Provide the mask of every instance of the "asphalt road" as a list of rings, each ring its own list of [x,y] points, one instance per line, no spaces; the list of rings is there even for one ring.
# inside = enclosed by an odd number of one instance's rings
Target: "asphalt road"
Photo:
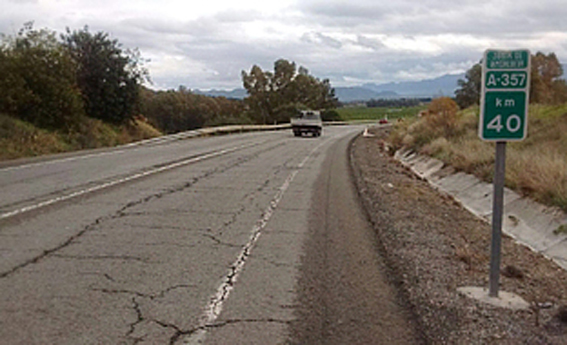
[[[368,343],[368,339],[393,339],[384,333],[390,328],[402,342],[413,337],[407,314],[397,306],[396,293],[388,284],[368,226],[351,189],[346,162],[347,143],[362,127],[328,127],[321,138],[294,138],[291,131],[255,133],[155,143],[39,160],[0,167],[0,344],[275,344],[288,342],[333,343]],[[331,229],[331,237],[344,245],[318,247],[321,229]],[[350,327],[337,327],[343,322],[332,315],[347,310]],[[365,274],[337,274],[356,268]],[[338,290],[319,288],[334,281]],[[367,323],[367,316],[388,320]],[[313,256],[313,251],[325,254],[325,261]],[[324,266],[336,267],[327,274]],[[351,231],[352,237],[340,229]]]

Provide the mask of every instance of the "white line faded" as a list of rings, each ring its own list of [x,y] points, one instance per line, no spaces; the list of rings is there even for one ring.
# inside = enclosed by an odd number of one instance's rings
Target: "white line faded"
[[[304,166],[314,153],[333,138],[330,138],[315,147],[299,164],[295,170],[290,173],[264,212],[261,218],[257,221],[255,226],[252,228],[250,237],[248,241],[242,249],[237,258],[232,265],[229,272],[211,298],[209,303],[204,310],[199,326],[198,324],[197,330],[183,340],[183,345],[192,345],[203,344],[205,339],[208,327],[212,326],[221,313],[223,308],[224,303],[228,298],[239,276],[243,269],[247,259],[269,221],[277,208],[285,193],[298,173]]]
[[[246,144],[235,147],[213,152],[179,162],[126,177],[72,193],[41,202],[33,205],[28,206],[9,212],[0,214],[0,220],[4,219],[42,208],[50,205],[94,192],[148,176],[200,161],[219,156],[256,145],[254,144]]]

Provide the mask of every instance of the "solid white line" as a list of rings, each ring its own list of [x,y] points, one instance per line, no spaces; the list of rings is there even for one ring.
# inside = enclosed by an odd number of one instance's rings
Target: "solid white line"
[[[198,135],[198,130],[194,130],[170,135],[157,137],[119,146],[115,150],[97,153],[82,155],[71,157],[52,160],[42,162],[32,163],[0,169],[0,173],[8,171],[20,170],[30,168],[41,166],[56,164],[58,163],[74,161],[110,155],[114,155],[128,151],[129,152],[136,148],[136,147],[152,143],[156,144],[165,143],[186,138],[193,137]]]
[[[94,157],[98,157],[108,155],[112,155],[122,153],[138,146],[149,144],[159,144],[196,137],[204,133],[210,133],[210,134],[224,130],[234,130],[234,128],[246,129],[246,126],[225,126],[223,127],[217,127],[200,129],[187,131],[174,134],[157,137],[119,146],[117,146],[118,150],[83,155],[41,162],[33,163],[10,167],[0,169],[0,173],[10,171],[19,170],[41,166],[50,165],[63,162],[67,162],[86,159]],[[262,128],[266,129],[275,128],[281,128],[285,126],[279,125],[281,126],[259,126],[256,128]]]
[[[255,226],[252,228],[250,237],[248,241],[242,249],[237,258],[232,265],[228,274],[217,289],[215,294],[212,296],[201,317],[201,321],[196,331],[183,340],[183,344],[188,345],[192,345],[203,344],[207,331],[207,327],[213,325],[221,313],[223,308],[224,303],[228,298],[239,276],[243,269],[247,259],[265,227],[274,213],[285,193],[298,173],[304,166],[314,153],[330,140],[330,139],[321,143],[312,150],[300,163],[295,170],[290,173],[264,212],[261,218],[257,221]]]
[[[248,147],[254,146],[256,144],[247,144],[214,152],[158,168],[126,177],[99,185],[86,189],[62,196],[45,201],[6,213],[0,214],[0,220],[15,216],[27,212],[31,211],[80,196],[107,188],[144,177],[169,170],[182,166],[201,161],[210,158],[216,157]]]

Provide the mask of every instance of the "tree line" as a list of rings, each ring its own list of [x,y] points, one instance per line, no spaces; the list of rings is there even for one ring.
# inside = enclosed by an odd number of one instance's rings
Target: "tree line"
[[[302,67],[297,68],[296,64],[280,58],[274,64],[274,72],[262,70],[259,66],[254,65],[250,72],[242,71],[242,80],[249,96],[242,100],[228,99],[224,97],[212,97],[195,94],[185,87],[181,86],[178,90],[158,91],[153,91],[146,89],[142,92],[141,112],[153,124],[167,133],[193,129],[208,126],[240,124],[272,124],[289,122],[290,118],[296,114],[298,110],[311,109],[325,110],[322,117],[327,120],[338,120],[338,114],[329,110],[336,107],[338,103],[333,90],[328,80],[320,80],[309,74],[308,70]]]
[[[14,36],[3,35],[0,47],[0,112],[32,123],[38,127],[70,131],[77,127],[86,116],[117,124],[123,123],[131,119],[136,113],[139,97],[139,84],[148,77],[147,70],[141,65],[138,52],[123,50],[117,40],[113,40],[105,33],[91,33],[87,27],[74,31],[67,29],[66,33],[59,36],[54,32],[45,29],[37,30],[33,28],[33,23],[28,23]]]
[[[144,118],[161,131],[170,133],[202,127],[227,124],[274,123],[285,122],[299,109],[328,109],[336,107],[337,101],[329,81],[316,79],[304,68],[282,59],[275,62],[274,72],[266,71],[254,65],[249,73],[242,71],[242,82],[249,95],[243,100],[237,100],[199,95],[182,86],[175,90],[153,91],[143,85],[151,80],[139,51],[124,49],[119,42],[103,32],[92,33],[87,26],[79,30],[68,29],[62,35],[47,29],[35,29],[32,22],[28,22],[14,35],[0,35],[0,113],[32,123],[37,127],[66,132],[73,132],[84,123],[86,117],[118,125],[126,124],[137,118]]]
[[[538,52],[531,57],[530,89],[530,103],[545,104],[562,104],[567,102],[567,85],[565,79],[561,78],[563,74],[563,69],[554,52],[547,55],[541,52]],[[473,105],[478,105],[480,100],[482,81],[482,61],[469,68],[465,75],[465,79],[460,79],[458,82],[459,87],[455,92],[457,104],[462,108],[466,108]]]
[[[181,86],[177,90],[159,91],[154,91],[144,88],[142,93],[141,112],[153,125],[166,133],[171,133],[211,126],[238,124],[252,124],[250,117],[246,116],[244,102],[240,100],[234,100],[223,97],[211,97],[195,94],[185,87]]]

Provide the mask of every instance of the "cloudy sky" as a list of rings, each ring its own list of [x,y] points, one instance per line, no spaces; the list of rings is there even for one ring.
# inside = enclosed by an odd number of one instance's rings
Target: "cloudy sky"
[[[210,89],[230,89],[241,87],[240,72],[251,68],[255,64],[271,70],[276,59],[284,58],[303,66],[319,78],[329,78],[334,86],[350,86],[371,82],[380,83],[431,78],[450,73],[462,73],[480,59],[486,48],[508,49],[527,48],[533,51],[555,52],[562,63],[567,63],[567,0],[300,0],[231,0],[0,0],[0,33],[15,34],[27,21],[34,21],[34,27],[64,32],[65,28],[78,29],[88,25],[92,32],[105,31],[128,48],[139,48],[143,57],[150,60],[147,64],[155,89],[169,89],[184,85],[189,88]]]

